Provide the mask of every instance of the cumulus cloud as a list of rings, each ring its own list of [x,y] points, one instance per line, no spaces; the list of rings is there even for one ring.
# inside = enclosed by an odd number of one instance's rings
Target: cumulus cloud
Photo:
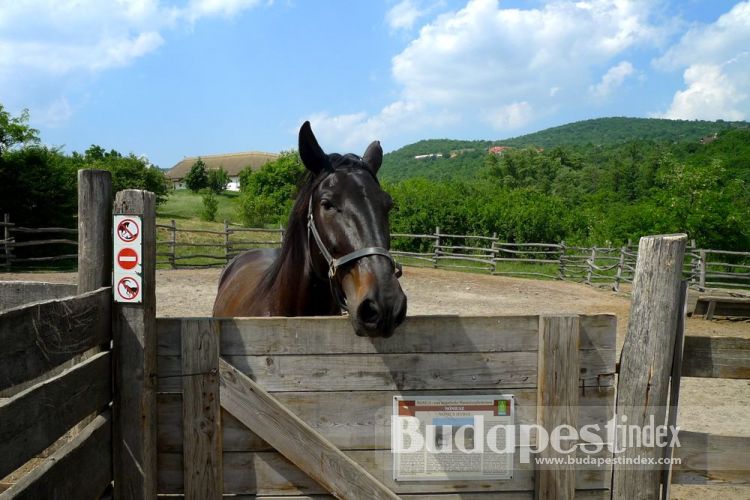
[[[393,6],[386,14],[386,21],[391,29],[411,29],[418,18],[419,19],[423,14],[423,12],[419,10],[412,0],[402,0],[402,1]]]
[[[635,70],[631,63],[627,61],[623,61],[615,66],[611,67],[603,76],[599,83],[590,87],[590,90],[595,97],[602,98],[609,96],[612,92],[621,86],[625,79],[633,74]]]
[[[655,67],[666,70],[683,69],[683,79],[686,87],[676,92],[667,111],[658,115],[666,118],[743,120],[750,116],[750,101],[747,91],[750,87],[750,1],[738,4],[712,24],[697,26],[691,29],[661,57],[654,61]]]
[[[421,28],[417,37],[392,59],[392,75],[400,90],[397,111],[387,108],[371,116],[358,112],[360,119],[348,130],[342,130],[344,142],[352,142],[352,137],[364,135],[359,130],[377,122],[387,135],[396,135],[414,121],[434,120],[436,116],[445,117],[444,124],[482,120],[500,131],[512,131],[549,112],[563,103],[584,93],[592,86],[592,75],[597,68],[611,64],[627,50],[643,45],[652,45],[662,40],[665,31],[651,21],[653,8],[650,0],[553,0],[538,8],[505,8],[496,0],[470,0],[463,9],[439,15]],[[602,92],[613,89],[634,69],[627,63],[621,63],[600,83]]]

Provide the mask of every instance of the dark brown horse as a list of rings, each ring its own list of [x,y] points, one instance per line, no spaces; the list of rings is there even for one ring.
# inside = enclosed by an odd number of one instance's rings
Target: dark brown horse
[[[382,162],[382,149],[378,141],[371,143],[362,157],[354,155],[325,154],[313,134],[309,122],[305,122],[299,132],[299,154],[309,173],[293,205],[281,250],[257,250],[244,253],[235,258],[222,273],[213,313],[214,317],[260,316],[296,316],[337,315],[347,309],[357,335],[389,337],[406,316],[406,298],[398,281],[400,270],[388,251],[390,243],[388,216],[393,200],[380,186],[376,176]]]

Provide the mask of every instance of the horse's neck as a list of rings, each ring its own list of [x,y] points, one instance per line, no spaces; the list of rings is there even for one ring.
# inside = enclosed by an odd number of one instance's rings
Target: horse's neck
[[[339,307],[332,293],[330,282],[326,279],[319,278],[311,267],[310,262],[307,256],[310,250],[306,243],[306,231],[305,238],[300,241],[289,241],[284,244],[295,245],[294,249],[287,251],[282,250],[280,258],[284,259],[280,267],[276,282],[281,315],[290,316],[332,315],[341,313]]]

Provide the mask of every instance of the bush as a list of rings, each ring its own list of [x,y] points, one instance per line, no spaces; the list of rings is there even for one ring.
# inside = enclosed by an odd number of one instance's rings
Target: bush
[[[215,221],[218,208],[218,200],[215,193],[210,190],[205,190],[202,195],[202,201],[201,218],[206,221]]]
[[[222,166],[218,169],[212,169],[208,171],[207,178],[207,186],[210,190],[216,194],[220,194],[226,190],[230,180],[229,176],[226,170],[225,171]]]
[[[298,184],[305,173],[305,169],[297,152],[284,152],[275,161],[267,163],[258,172],[246,168],[240,175],[240,182],[241,190],[239,214],[245,225],[252,226],[262,226],[266,224],[273,224],[286,223],[297,192]]]

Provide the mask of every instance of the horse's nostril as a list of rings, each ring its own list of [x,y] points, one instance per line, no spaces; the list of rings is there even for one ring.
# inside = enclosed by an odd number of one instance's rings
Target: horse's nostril
[[[378,323],[380,316],[379,309],[376,302],[371,299],[367,299],[362,302],[358,308],[358,316],[360,321],[365,324],[370,325],[375,325]]]

